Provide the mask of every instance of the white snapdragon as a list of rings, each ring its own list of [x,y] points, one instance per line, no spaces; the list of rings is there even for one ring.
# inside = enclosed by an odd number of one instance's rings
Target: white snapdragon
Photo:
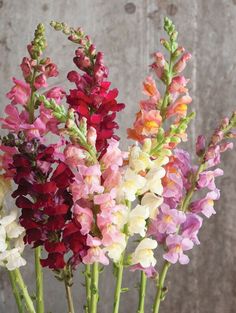
[[[105,247],[104,250],[105,253],[106,251],[108,255],[115,263],[119,261],[123,252],[125,249],[127,244],[126,239],[126,238],[125,234],[122,234],[122,236],[119,242],[114,242],[110,245]]]
[[[151,158],[150,160],[150,155],[146,152],[142,150],[141,149],[139,146],[135,145],[136,146],[132,146],[130,150],[129,165],[133,170],[137,173],[141,171],[145,171],[147,169],[151,167],[152,163]]]
[[[10,271],[25,265],[26,263],[25,259],[21,255],[22,251],[23,253],[24,245],[23,238],[25,229],[19,225],[16,221],[17,217],[17,211],[13,211],[8,215],[6,215],[0,219],[0,266],[4,266]],[[13,248],[8,249],[8,245],[7,240]]]
[[[156,194],[161,195],[162,195],[163,191],[162,181],[161,180],[165,175],[165,169],[156,165],[154,165],[149,171],[145,177],[146,181],[146,183],[144,187],[142,188],[141,192],[142,194],[149,191]]]
[[[146,183],[146,179],[140,175],[139,175],[129,168],[127,168],[125,173],[124,176],[123,181],[120,186],[118,192],[118,198],[123,199],[130,200],[128,201],[133,201],[136,199],[136,195],[139,190],[143,189]]]
[[[129,217],[128,228],[130,235],[139,234],[143,237],[145,236],[146,232],[146,219],[148,219],[149,215],[149,209],[147,206],[141,205],[137,205],[130,213]]]
[[[158,213],[158,208],[163,202],[163,198],[160,196],[155,195],[154,193],[148,192],[144,194],[141,201],[141,205],[147,206],[149,209],[149,216],[151,219],[155,219]]]
[[[4,266],[5,267],[10,271],[11,271],[22,266],[25,266],[26,264],[26,260],[23,258],[22,257],[20,252],[18,248],[14,248],[12,249],[3,251],[5,252],[0,253],[0,266]]]
[[[148,238],[144,238],[139,244],[132,255],[131,256],[131,263],[132,265],[139,264],[144,268],[147,268],[151,266],[155,266],[156,264],[156,259],[155,259],[153,250],[157,248],[157,243],[155,240]]]

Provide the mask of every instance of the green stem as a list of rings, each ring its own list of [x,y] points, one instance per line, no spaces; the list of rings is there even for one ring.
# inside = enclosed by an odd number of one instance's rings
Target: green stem
[[[65,285],[66,295],[68,307],[68,311],[69,309],[68,313],[75,313],[73,302],[73,300],[70,286],[68,285],[66,281],[64,281]]]
[[[85,276],[86,292],[86,308],[87,312],[90,312],[91,293],[91,267],[90,265],[86,265]]]
[[[91,306],[90,313],[97,313],[97,307],[99,296],[98,290],[99,276],[99,266],[97,262],[95,262],[92,267],[92,271],[91,288]]]
[[[30,81],[31,94],[28,107],[29,115],[29,123],[31,123],[31,125],[34,121],[34,98],[35,90],[34,85],[37,72],[35,68],[33,70],[33,74],[31,82]],[[38,60],[37,61],[38,63]]]
[[[14,297],[15,297],[16,302],[18,310],[19,313],[24,313],[24,308],[22,302],[20,293],[18,288],[16,282],[15,272],[13,271],[8,271],[8,273],[12,289]]]
[[[166,261],[165,262],[163,266],[162,270],[160,274],[157,287],[158,287],[157,290],[154,302],[153,309],[153,313],[159,313],[160,304],[163,299],[163,292],[164,284],[167,273],[170,266],[170,263]]]
[[[141,271],[141,277],[139,293],[139,302],[138,309],[137,313],[144,313],[145,311],[145,301],[146,289],[147,281],[147,277],[144,271]]]
[[[36,247],[35,250],[35,264],[36,282],[36,303],[37,313],[44,313],[44,305],[43,288],[43,275],[42,268],[40,263],[41,253],[41,247]]]
[[[36,313],[33,303],[33,302],[28,292],[27,287],[24,282],[20,272],[19,269],[15,269],[14,272],[14,276],[16,283],[19,287],[22,293],[23,299],[24,297],[26,307],[29,313]]]
[[[173,75],[172,69],[173,65],[172,62],[173,54],[174,53],[170,52],[170,56],[168,70],[168,78],[166,82],[166,87],[165,92],[162,103],[161,110],[161,115],[163,119],[163,122],[166,118],[166,109],[169,104],[169,87],[172,81]],[[172,42],[171,44],[171,51],[172,49]]]
[[[120,297],[122,289],[122,285],[123,271],[124,266],[123,265],[123,256],[122,256],[120,261],[118,265],[116,265],[117,267],[116,280],[116,284],[114,298],[113,313],[118,313],[119,311]]]

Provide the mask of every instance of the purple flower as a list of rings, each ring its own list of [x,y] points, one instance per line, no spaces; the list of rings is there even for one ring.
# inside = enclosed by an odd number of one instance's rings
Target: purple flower
[[[175,209],[171,209],[165,204],[164,203],[161,207],[161,211],[157,218],[157,228],[160,233],[165,233],[169,234],[174,233],[177,231],[178,226],[185,222],[186,218],[185,214],[184,213],[180,211]]]
[[[177,235],[169,235],[166,240],[166,244],[168,248],[168,252],[163,255],[164,259],[173,264],[174,264],[178,261],[182,264],[188,264],[189,262],[189,257],[182,252],[193,248],[193,243],[190,239],[186,238],[181,237],[183,236]]]
[[[191,213],[187,213],[186,216],[186,221],[181,225],[181,229],[182,237],[187,238],[188,238],[195,244],[199,245],[200,243],[200,242],[197,236],[200,229],[202,225],[202,218],[200,217],[196,214]]]
[[[157,220],[150,220],[150,224],[148,226],[147,235],[150,236],[154,237],[159,244],[164,244],[166,239],[166,236],[168,235],[159,232],[157,225]]]
[[[176,149],[174,150],[175,162],[177,163],[178,167],[180,170],[183,176],[186,177],[190,174],[189,173],[191,170],[190,156],[188,152],[182,149]]]
[[[182,197],[183,185],[182,179],[179,173],[167,173],[163,180],[164,189],[163,192],[163,196],[166,198],[176,198],[174,199],[178,202],[181,198]]]
[[[222,176],[224,172],[223,171],[223,170],[218,168],[213,171],[207,171],[203,172],[199,175],[199,179],[197,184],[199,189],[204,188],[208,188],[211,190],[215,190],[216,188],[215,181],[215,177]]]
[[[197,200],[191,203],[190,208],[191,212],[196,213],[201,213],[205,215],[205,216],[209,218],[212,214],[216,214],[216,212],[214,209],[214,200],[218,200],[220,196],[220,191],[217,189],[216,189],[212,191],[207,193],[207,194],[203,199]]]

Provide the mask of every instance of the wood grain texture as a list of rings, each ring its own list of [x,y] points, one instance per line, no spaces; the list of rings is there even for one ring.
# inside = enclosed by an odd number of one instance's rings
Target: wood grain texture
[[[120,91],[119,99],[127,104],[126,110],[118,116],[122,127],[119,132],[125,139],[125,130],[131,123],[137,110],[137,104],[142,95],[140,90],[141,82],[148,72],[148,66],[151,61],[150,54],[160,48],[159,39],[163,36],[162,25],[163,17],[168,14],[174,21],[180,33],[180,42],[193,53],[193,60],[188,68],[186,76],[192,79],[191,92],[194,100],[193,108],[198,111],[197,119],[191,124],[188,148],[193,149],[196,135],[210,131],[222,116],[227,115],[236,108],[236,35],[235,31],[236,15],[236,0],[172,0],[137,0],[133,1],[115,0],[51,0],[0,0],[0,113],[8,102],[4,96],[11,86],[10,76],[20,77],[19,65],[22,57],[26,54],[26,45],[30,40],[37,22],[49,23],[51,19],[64,21],[74,26],[82,26],[92,37],[99,48],[105,52],[106,61],[110,68],[110,77],[113,83]],[[191,263],[187,266],[174,265],[168,276],[169,294],[160,312],[185,313],[236,313],[236,308],[236,194],[236,160],[235,151],[226,153],[223,158],[224,178],[218,180],[218,185],[222,190],[222,198],[217,204],[217,215],[210,220],[206,220],[200,235],[201,245],[191,252]],[[72,59],[74,47],[62,35],[53,31],[48,26],[47,33],[49,45],[47,52],[59,66],[60,72],[58,83],[66,83],[66,71],[73,68]],[[66,313],[63,285],[56,282],[52,274],[45,269],[46,312]],[[101,298],[104,306],[99,308],[99,313],[111,313],[113,285],[111,269],[101,275]],[[0,289],[0,312],[16,313],[16,309],[5,272],[1,270]],[[135,312],[137,301],[136,292],[122,295],[121,313]],[[82,274],[75,278],[74,296],[77,300],[77,312],[82,312],[83,301]],[[30,250],[27,250],[29,266],[23,270],[23,274],[33,290],[34,284],[33,262]],[[132,273],[125,273],[124,287],[134,287],[139,277]],[[148,287],[147,306],[146,313],[151,312],[151,305],[154,294],[154,285],[151,281]],[[123,139],[122,144],[124,148],[128,143]]]

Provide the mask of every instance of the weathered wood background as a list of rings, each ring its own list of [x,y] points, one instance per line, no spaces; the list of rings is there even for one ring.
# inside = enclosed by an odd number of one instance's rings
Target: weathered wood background
[[[192,148],[197,134],[210,131],[221,117],[236,109],[236,31],[236,0],[138,0],[130,2],[122,0],[56,0],[52,1],[40,0],[0,0],[0,87],[1,113],[8,100],[4,96],[11,86],[10,76],[20,76],[19,66],[21,59],[26,53],[26,45],[31,39],[37,22],[44,22],[47,26],[52,18],[76,26],[82,26],[92,37],[99,48],[105,52],[106,61],[110,68],[110,76],[114,86],[120,89],[120,100],[127,104],[126,110],[119,117],[122,127],[120,133],[125,137],[125,130],[133,120],[141,94],[140,88],[141,83],[148,71],[148,66],[151,62],[150,54],[160,48],[159,39],[163,36],[162,25],[163,17],[167,15],[173,19],[179,30],[181,43],[194,54],[186,75],[192,79],[191,88],[194,110],[198,112],[196,120],[192,123],[189,148]],[[225,155],[223,159],[225,174],[224,178],[217,180],[223,196],[217,205],[218,214],[210,220],[206,220],[200,235],[201,245],[191,252],[191,263],[187,266],[177,265],[170,270],[168,282],[169,293],[161,312],[184,313],[236,313],[236,165],[235,151]],[[55,32],[48,27],[47,32],[49,44],[48,53],[59,66],[61,74],[58,83],[65,83],[67,70],[73,68],[72,59],[74,48],[63,35]],[[45,289],[47,312],[66,313],[63,285],[57,283],[49,271],[45,270]],[[0,289],[0,312],[16,313],[16,309],[6,274],[1,270]],[[101,278],[101,299],[104,305],[98,312],[110,313],[111,309],[113,285],[110,274],[102,273]],[[121,313],[135,312],[137,299],[136,292],[122,296]],[[82,312],[83,294],[80,275],[76,280],[74,295],[78,303],[77,312]],[[28,251],[30,265],[22,271],[30,286],[34,286],[33,260]],[[135,274],[126,273],[123,286],[134,286],[139,278]],[[150,282],[146,313],[151,312],[151,305],[154,294],[154,284]]]

